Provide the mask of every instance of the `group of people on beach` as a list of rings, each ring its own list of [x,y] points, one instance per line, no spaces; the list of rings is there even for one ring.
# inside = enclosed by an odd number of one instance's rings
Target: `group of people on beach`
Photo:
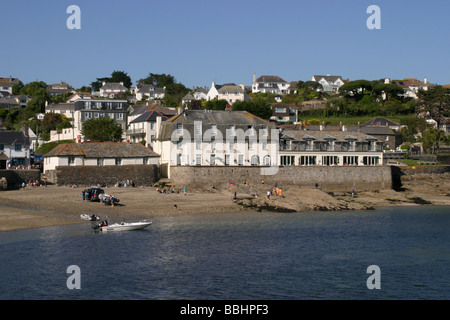
[[[282,189],[283,188],[279,187],[276,186],[272,188],[267,191],[267,199],[270,199],[270,196],[275,195],[281,197],[282,197]]]
[[[47,181],[45,178],[43,181],[33,180],[29,180],[28,183],[22,182],[22,189],[24,189],[26,187],[38,187],[43,186],[47,187]]]

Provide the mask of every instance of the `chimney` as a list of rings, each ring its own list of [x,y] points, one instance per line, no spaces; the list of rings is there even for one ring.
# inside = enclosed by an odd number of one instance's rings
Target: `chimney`
[[[121,80],[120,84],[123,85],[123,82]]]
[[[424,78],[424,83],[427,84],[428,82],[427,77]]]
[[[103,87],[106,83],[107,82],[102,81],[102,85]]]
[[[257,82],[256,81],[256,75],[254,72],[253,77],[253,83]]]
[[[384,84],[390,84],[390,78],[385,78]]]
[[[244,84],[240,84],[239,86],[244,90],[245,90],[245,88]]]

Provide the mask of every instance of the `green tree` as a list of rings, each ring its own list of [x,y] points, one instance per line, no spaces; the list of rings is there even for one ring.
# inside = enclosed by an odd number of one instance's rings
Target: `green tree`
[[[431,118],[436,121],[437,127],[439,129],[440,126],[450,114],[450,88],[445,88],[441,86],[437,86],[429,90],[418,90],[418,96],[422,103],[422,110],[428,113]],[[440,142],[439,130],[435,131],[436,148],[439,148],[439,140]]]
[[[96,118],[98,119],[93,118],[86,120],[83,124],[81,134],[84,136],[85,140],[96,142],[112,141],[119,142],[121,141],[122,133],[123,131],[121,126],[115,120],[108,117]]]
[[[97,78],[97,80],[91,83],[91,86],[94,91],[98,91],[102,87],[102,83],[105,82],[113,82],[117,83],[122,82],[125,87],[129,89],[132,85],[132,81],[131,79],[126,72],[122,71],[113,71],[110,77]]]
[[[203,109],[210,110],[225,110],[228,103],[226,100],[220,99],[222,100],[214,99],[213,100],[207,101],[203,103]]]
[[[387,100],[394,99],[398,99],[400,95],[404,95],[404,89],[399,86],[395,84],[387,84],[381,83],[383,84],[375,84],[372,91],[373,95],[378,96],[376,97],[382,98],[383,94],[385,94]]]
[[[139,80],[140,83],[147,84],[151,84],[157,87],[167,87],[168,85],[175,84],[176,82],[174,76],[173,76],[169,74],[159,74],[149,73],[148,77],[143,79]]]
[[[232,106],[232,110],[237,111],[246,111],[250,113],[263,119],[269,119],[272,115],[272,109],[270,103],[264,100],[260,99],[252,99],[254,100],[240,101],[236,101]]]

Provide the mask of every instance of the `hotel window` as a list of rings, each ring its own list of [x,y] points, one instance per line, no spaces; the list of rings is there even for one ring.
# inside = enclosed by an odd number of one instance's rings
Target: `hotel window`
[[[217,125],[211,125],[211,135],[217,135]]]
[[[183,125],[181,124],[177,124],[176,129],[177,127],[177,133],[178,135],[182,135]]]
[[[306,140],[306,150],[310,150],[309,151],[313,150],[313,144],[314,144],[313,140]]]
[[[116,119],[119,120],[123,120],[123,113],[117,113],[116,115]]]
[[[146,165],[149,163],[149,158],[147,157],[143,157],[143,164]]]
[[[196,141],[196,150],[202,150],[202,142],[200,141]]]
[[[225,165],[230,165],[230,156],[231,155],[227,154],[225,156]]]
[[[196,157],[196,165],[198,166],[202,165],[202,156],[201,154],[197,154]]]
[[[117,166],[122,164],[122,159],[120,158],[115,158],[115,165]]]
[[[327,140],[326,149],[328,151],[334,151],[334,140]]]
[[[16,152],[20,152],[22,149],[22,145],[20,144],[15,144],[14,148]]]
[[[195,121],[194,124],[195,131],[194,134],[197,135],[201,135],[202,133],[202,122],[200,121]]]
[[[263,136],[267,136],[268,134],[268,129],[267,125],[263,125],[262,128],[262,134]]]
[[[349,142],[349,150],[347,151],[355,151],[356,149],[356,142],[353,140]]]
[[[210,144],[211,150],[215,150],[216,146],[216,140],[212,140]]]
[[[253,150],[253,146],[254,142],[251,140],[249,140],[248,143],[248,150]]]
[[[234,135],[235,133],[235,125],[229,125],[228,128],[229,132],[227,132],[231,135]]]
[[[75,157],[71,156],[69,156],[68,159],[68,165],[73,165],[75,162]]]
[[[244,155],[238,155],[238,165],[241,166],[244,164]]]
[[[375,151],[376,149],[376,142],[374,141],[368,141],[368,150],[371,151]]]
[[[101,158],[97,158],[97,166],[103,166],[103,159]]]

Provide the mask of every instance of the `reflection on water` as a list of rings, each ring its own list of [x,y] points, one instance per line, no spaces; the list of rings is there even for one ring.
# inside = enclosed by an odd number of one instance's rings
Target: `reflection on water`
[[[107,233],[92,233],[89,223],[84,224],[4,232],[0,233],[0,299],[418,299],[446,299],[450,298],[448,268],[450,260],[449,230],[450,218],[449,207],[415,207],[411,208],[385,208],[373,211],[286,213],[244,213],[155,217],[151,227],[142,231]],[[374,264],[380,267],[382,275],[382,290],[367,290],[367,267]],[[66,288],[67,268],[71,265],[78,265],[81,271],[81,290],[70,290]]]

